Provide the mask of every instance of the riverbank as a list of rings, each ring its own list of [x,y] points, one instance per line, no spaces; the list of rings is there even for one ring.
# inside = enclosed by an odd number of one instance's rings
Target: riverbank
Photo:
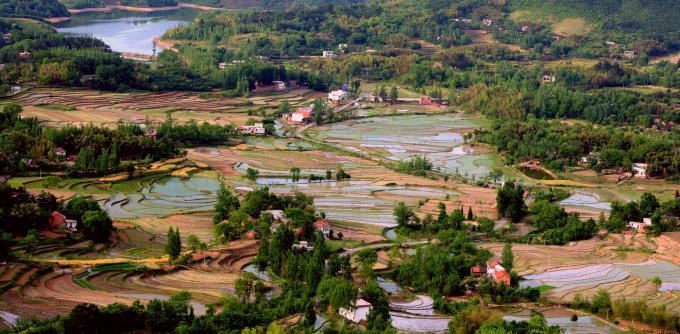
[[[175,43],[174,41],[170,40],[163,40],[162,37],[158,37],[153,39],[153,41],[157,47],[166,50],[175,51],[173,52],[178,52],[178,49],[174,47]]]
[[[176,6],[152,7],[138,7],[119,5],[108,5],[104,7],[89,8],[75,9],[67,9],[72,15],[84,13],[95,12],[110,12],[114,10],[119,10],[137,12],[152,12],[171,11],[178,10],[182,8],[201,10],[205,11],[214,10],[220,10],[221,8],[197,5],[193,4],[181,3]],[[57,17],[52,19],[58,19]]]

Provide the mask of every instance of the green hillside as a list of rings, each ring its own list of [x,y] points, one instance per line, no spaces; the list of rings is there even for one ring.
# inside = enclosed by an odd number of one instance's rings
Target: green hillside
[[[34,18],[65,17],[70,15],[65,6],[56,0],[2,0],[0,3],[0,17],[11,17]]]
[[[680,25],[680,2],[671,0],[600,0],[596,1],[588,0],[512,0],[511,5],[512,10],[528,11],[534,17],[538,16],[553,17],[559,19],[573,17],[579,17],[597,25],[601,30],[614,31],[644,33],[677,33]]]

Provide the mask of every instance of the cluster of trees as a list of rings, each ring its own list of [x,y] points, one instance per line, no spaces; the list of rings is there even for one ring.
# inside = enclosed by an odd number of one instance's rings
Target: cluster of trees
[[[648,174],[655,177],[663,177],[673,179],[680,177],[680,155],[678,137],[658,132],[639,132],[624,128],[604,127],[593,127],[589,125],[572,125],[530,118],[526,121],[509,120],[497,121],[489,131],[477,131],[476,136],[480,141],[494,145],[502,152],[506,154],[507,163],[516,163],[531,159],[540,159],[545,167],[557,170],[562,170],[570,166],[576,166],[583,157],[590,157],[589,162],[595,171],[620,167],[626,170],[630,170],[632,163],[643,162],[648,164]]]
[[[470,268],[479,263],[484,263],[492,256],[487,250],[479,249],[471,243],[465,232],[451,229],[440,232],[437,237],[441,244],[421,247],[417,249],[416,254],[398,266],[394,274],[395,279],[404,286],[411,287],[418,291],[424,291],[446,296],[462,294],[467,288],[465,280],[470,274]]]
[[[67,8],[79,9],[88,8],[94,8],[103,7],[104,5],[104,1],[102,0],[61,0],[60,2],[64,4]]]
[[[61,169],[60,159],[55,152],[56,147],[62,147],[68,156],[77,154],[77,160],[69,170],[72,175],[87,176],[101,175],[129,168],[129,164],[120,161],[156,160],[177,155],[180,147],[223,144],[231,137],[239,136],[233,125],[222,126],[205,123],[199,124],[192,122],[185,124],[173,124],[171,117],[157,128],[157,135],[155,139],[148,136],[141,126],[134,124],[122,124],[114,129],[91,126],[78,127],[68,126],[60,129],[43,127],[35,118],[19,118],[22,109],[19,105],[10,103],[3,106],[0,110],[0,161],[0,173],[11,174],[25,172],[30,166],[25,165],[28,158],[43,170]]]
[[[177,6],[177,1],[175,0],[121,0],[121,5],[136,7],[158,7]]]
[[[9,233],[13,235],[24,235],[30,230],[39,230],[48,227],[50,214],[61,207],[54,196],[44,191],[38,195],[33,195],[24,188],[14,188],[5,181],[0,184],[0,211],[0,233]]]
[[[207,51],[201,49],[183,48],[181,53],[162,51],[157,55],[153,66],[120,57],[101,41],[90,37],[68,36],[54,31],[51,26],[38,22],[7,20],[0,20],[0,32],[11,34],[11,38],[7,41],[0,39],[0,63],[5,64],[0,80],[0,94],[6,94],[12,84],[21,81],[38,81],[46,85],[82,86],[105,90],[122,91],[137,89],[156,91],[182,90],[201,91],[208,91],[214,88],[221,88],[238,95],[245,95],[254,88],[256,83],[268,84],[275,80],[297,80],[313,89],[327,90],[334,78],[324,73],[311,73],[295,67],[288,71],[284,66],[276,66],[255,60],[249,60],[243,63],[234,64],[223,70],[218,69],[217,63],[238,59],[221,47]],[[30,58],[21,58],[20,53],[26,51],[30,52]]]
[[[216,233],[226,240],[232,240],[251,229],[262,238],[269,236],[270,232],[270,227],[274,221],[271,213],[262,211],[269,210],[284,210],[285,216],[295,228],[300,228],[301,236],[307,240],[312,240],[314,233],[313,223],[318,218],[313,203],[313,198],[298,192],[292,195],[277,195],[270,193],[267,187],[247,193],[241,202],[230,189],[221,184],[218,194],[213,221]],[[266,248],[266,241],[262,242],[261,249]]]
[[[31,18],[38,19],[54,17],[68,17],[70,15],[66,7],[57,0],[36,0],[32,1],[18,0],[4,0],[0,5],[0,17],[8,17]]]
[[[398,162],[396,170],[400,172],[408,173],[413,174],[419,176],[426,176],[427,172],[432,170],[433,165],[432,165],[431,161],[424,156],[417,156],[410,159],[402,160]]]
[[[48,229],[51,212],[61,211],[70,219],[77,219],[77,229],[86,238],[98,242],[107,242],[113,229],[112,222],[107,213],[101,209],[97,202],[91,198],[76,197],[72,199],[64,206],[51,193],[43,192],[37,195],[33,195],[24,188],[14,188],[6,182],[1,182],[0,187],[0,198],[4,198],[0,203],[0,251],[0,259],[6,259],[11,256],[10,247],[16,244],[14,236],[25,236],[23,243],[30,249],[35,246],[38,238],[37,231]]]
[[[87,238],[97,242],[107,242],[113,230],[113,226],[112,221],[107,212],[100,207],[97,201],[91,198],[77,196],[68,201],[64,208],[64,214],[70,219],[75,219],[78,223],[77,228]]]
[[[676,193],[675,198],[661,203],[653,193],[644,193],[641,197],[639,201],[632,201],[627,203],[623,203],[616,201],[612,203],[612,209],[609,217],[607,221],[602,223],[607,230],[614,233],[620,232],[626,228],[629,222],[633,221],[638,222],[642,222],[644,218],[651,218],[652,225],[647,227],[647,231],[653,234],[658,235],[663,232],[674,231],[678,229],[678,217],[680,217],[680,194]]]
[[[536,201],[531,205],[530,212],[533,218],[532,226],[537,229],[526,237],[533,238],[538,237],[546,243],[560,245],[572,241],[584,240],[592,238],[598,232],[598,224],[591,218],[584,222],[581,221],[577,213],[567,213],[564,208],[558,206],[547,201]]]
[[[513,181],[507,181],[498,189],[496,201],[497,201],[497,208],[499,217],[504,217],[508,218],[513,222],[517,222],[525,216],[527,212],[527,207],[524,200],[525,196],[525,191],[520,183]]]

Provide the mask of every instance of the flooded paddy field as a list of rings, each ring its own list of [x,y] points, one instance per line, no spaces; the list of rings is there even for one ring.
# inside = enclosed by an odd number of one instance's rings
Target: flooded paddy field
[[[610,235],[603,241],[591,240],[576,242],[563,246],[521,245],[517,244],[512,247],[515,258],[515,270],[525,279],[519,282],[521,286],[542,286],[546,288],[545,296],[550,300],[571,301],[578,295],[588,299],[600,290],[605,289],[615,299],[625,298],[630,300],[645,299],[649,301],[650,305],[663,306],[674,312],[680,312],[680,268],[678,259],[680,244],[677,237],[665,235],[649,239],[644,235]],[[481,245],[500,256],[502,246],[494,244]]]
[[[314,197],[317,208],[326,213],[327,217],[343,221],[390,226],[394,225],[393,210],[395,203],[401,201],[414,206],[423,200],[429,203],[423,206],[423,210],[429,210],[436,207],[435,202],[444,201],[448,197],[452,209],[461,205],[455,199],[478,189],[470,186],[460,187],[455,184],[436,180],[397,173],[369,160],[317,150],[307,151],[269,150],[258,147],[250,147],[246,149],[218,149],[202,148],[189,151],[189,158],[218,169],[225,177],[225,181],[234,187],[246,187],[257,188],[266,186],[274,193],[288,193],[300,191]],[[337,171],[340,167],[352,176],[349,180],[339,181],[334,179],[309,182],[304,176],[312,174],[325,175],[325,170]],[[247,168],[257,169],[260,174],[256,181],[250,181],[243,177]],[[292,182],[289,169],[294,166],[301,168],[301,181]]]
[[[434,169],[449,174],[457,173],[470,179],[486,175],[498,162],[497,156],[481,147],[465,145],[464,134],[472,131],[476,126],[474,122],[458,114],[447,114],[445,115],[412,115],[368,118],[343,122],[322,126],[307,132],[312,138],[337,145],[351,151],[368,155],[377,155],[393,161],[401,161],[418,156],[424,156],[432,161]]]

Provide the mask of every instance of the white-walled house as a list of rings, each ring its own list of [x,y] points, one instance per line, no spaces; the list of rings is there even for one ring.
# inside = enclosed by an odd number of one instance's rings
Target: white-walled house
[[[356,300],[355,305],[351,306],[348,308],[339,308],[338,313],[342,316],[351,321],[357,323],[367,320],[367,315],[370,310],[372,306],[370,303],[363,299],[360,298]]]

